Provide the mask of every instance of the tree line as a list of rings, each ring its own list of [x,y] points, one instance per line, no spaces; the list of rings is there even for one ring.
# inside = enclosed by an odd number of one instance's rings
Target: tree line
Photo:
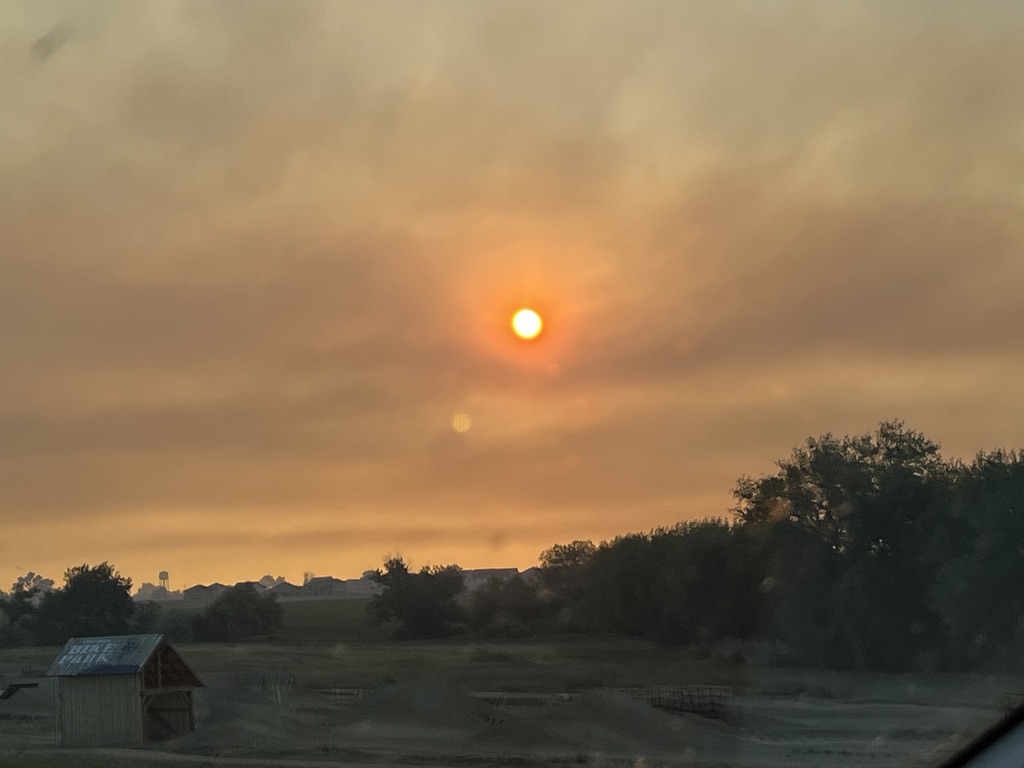
[[[607,542],[573,541],[542,552],[539,569],[469,591],[458,565],[426,567],[414,572],[402,558],[391,558],[371,576],[385,588],[367,604],[371,621],[392,626],[396,638],[437,638],[465,635],[487,638],[520,638],[575,633],[627,635],[765,663],[857,670],[1015,669],[1024,663],[1024,455],[1003,449],[979,454],[970,463],[942,459],[938,444],[894,420],[865,435],[809,438],[765,476],[739,478],[731,519],[707,519],[619,537]],[[275,596],[261,595],[248,583],[231,588],[196,616],[163,610],[154,603],[131,601],[131,582],[105,563],[68,569],[61,588],[30,572],[0,598],[0,645],[58,644],[73,636],[160,631],[179,641],[227,641],[278,634],[283,619]]]
[[[373,621],[392,624],[398,638],[437,637],[468,633],[484,637],[521,637],[570,632],[596,632],[635,636],[670,644],[691,645],[770,663],[824,668],[893,671],[949,669],[1002,669],[1024,667],[1024,457],[1015,451],[980,452],[971,463],[943,460],[937,443],[893,420],[867,435],[839,437],[829,434],[804,441],[768,475],[739,479],[731,519],[708,519],[620,537],[606,542],[575,541],[545,550],[536,574],[493,582],[468,594],[458,566],[425,568],[415,573],[399,558],[388,560],[374,578],[386,588],[368,606]]]
[[[79,565],[65,571],[63,585],[55,589],[54,582],[31,572],[14,583],[9,594],[0,596],[0,647],[62,644],[72,637],[98,636],[137,633],[159,632],[176,641],[234,641],[255,636],[275,636],[282,627],[283,612],[274,595],[260,595],[253,585],[244,583],[228,589],[201,612],[194,615],[166,611],[154,602],[135,602],[131,596],[132,580],[121,575],[112,565],[105,562],[97,566]]]

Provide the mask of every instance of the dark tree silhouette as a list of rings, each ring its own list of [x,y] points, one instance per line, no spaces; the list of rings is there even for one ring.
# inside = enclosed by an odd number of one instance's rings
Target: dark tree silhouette
[[[789,525],[801,531],[769,536],[769,546],[788,548],[788,554],[769,552],[771,566],[766,617],[769,637],[789,642],[798,654],[835,666],[865,669],[899,670],[928,664],[938,658],[943,641],[943,626],[929,596],[941,565],[955,550],[957,524],[949,504],[949,468],[940,457],[937,444],[897,421],[883,422],[874,434],[840,438],[829,434],[808,440],[787,459],[779,462],[777,473],[757,479],[741,478],[734,493],[739,503],[734,511],[739,523],[757,530]]]
[[[549,611],[538,595],[537,585],[519,576],[505,579],[493,578],[467,597],[466,622],[472,630],[486,637],[522,637],[553,629]]]
[[[965,665],[975,668],[1024,668],[1020,652],[1024,642],[1024,596],[1018,587],[1024,580],[1024,456],[1014,451],[980,453],[970,465],[955,467],[952,499],[959,526],[953,530],[962,546],[957,557],[947,558],[936,579],[932,595],[951,638],[951,649]]]
[[[1024,669],[1024,594],[1015,587],[1024,580],[1024,456],[1014,451],[983,452],[970,464],[943,461],[937,443],[893,420],[867,435],[809,438],[765,476],[738,480],[733,521],[710,519],[621,537],[599,544],[580,540],[554,546],[540,554],[540,567],[528,576],[492,581],[468,595],[458,566],[427,567],[413,573],[402,558],[391,558],[369,576],[385,588],[368,603],[374,622],[392,624],[397,638],[440,638],[469,630],[493,638],[565,632],[615,633],[692,646],[733,659],[756,653],[759,659],[790,665],[892,671],[944,668]],[[105,563],[68,569],[64,588],[46,593],[44,581],[29,573],[0,602],[0,644],[59,642],[73,634],[104,634],[166,626],[169,619],[151,607],[133,610],[127,581]],[[274,598],[247,584],[230,589],[189,627],[167,628],[185,638],[232,640],[278,632],[282,613]]]
[[[130,593],[132,584],[131,579],[121,576],[112,565],[104,562],[96,566],[81,565],[70,568],[64,574],[63,588],[45,594],[39,606],[37,617],[38,623],[37,631],[38,639],[44,642],[63,642],[72,637],[127,633],[130,629],[134,606]]]
[[[463,589],[464,577],[461,569],[455,565],[424,567],[417,573],[412,572],[401,557],[387,559],[382,569],[374,572],[371,578],[384,587],[383,591],[372,598],[368,606],[368,611],[372,621],[377,624],[391,623],[395,625],[395,637],[401,639],[447,637],[463,629],[465,619],[464,610],[458,599]]]
[[[275,635],[280,631],[283,621],[283,610],[274,594],[260,594],[253,584],[243,583],[228,589],[213,601],[203,613],[196,617],[193,623],[193,635],[196,640],[230,642],[257,636]]]

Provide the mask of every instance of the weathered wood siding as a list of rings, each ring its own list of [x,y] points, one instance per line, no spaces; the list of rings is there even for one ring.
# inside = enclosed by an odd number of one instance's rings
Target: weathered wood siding
[[[57,736],[60,744],[66,746],[104,746],[141,744],[143,740],[143,726],[138,676],[133,675],[121,676],[69,677],[59,678],[56,693]]]

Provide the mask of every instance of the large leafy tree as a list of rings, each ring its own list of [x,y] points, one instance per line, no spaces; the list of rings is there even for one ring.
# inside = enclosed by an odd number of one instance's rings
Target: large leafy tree
[[[586,596],[592,625],[607,631],[620,632],[670,643],[699,643],[707,645],[723,638],[750,638],[756,630],[759,598],[747,533],[721,520],[709,519],[657,530],[649,534],[631,534],[600,545],[590,562]]]
[[[930,599],[932,584],[943,562],[957,548],[956,525],[948,499],[949,472],[936,443],[896,421],[882,423],[874,434],[839,438],[829,434],[808,440],[778,465],[778,472],[758,479],[741,478],[734,493],[738,502],[734,511],[739,524],[762,529],[784,524],[804,533],[773,537],[772,546],[793,549],[782,558],[776,550],[766,588],[780,591],[765,602],[775,611],[765,619],[774,637],[784,636],[829,665],[879,669],[904,669],[935,657],[942,644],[942,624]],[[803,626],[801,605],[818,618],[820,648],[813,649],[812,635]]]
[[[556,544],[540,554],[539,578],[541,587],[539,594],[544,610],[554,625],[566,630],[577,631],[584,629],[587,624],[584,606],[585,599],[590,587],[588,583],[593,573],[592,563],[598,548],[589,540],[575,540],[567,544]]]
[[[948,559],[940,570],[933,591],[933,597],[948,630],[953,647],[963,662],[973,667],[1021,667],[1021,650],[1024,646],[1024,596],[1018,586],[1024,582],[1024,454],[999,450],[979,454],[971,464],[955,467],[952,495],[958,526],[955,530],[963,546],[957,557]]]
[[[884,540],[886,533],[915,520],[916,510],[904,509],[902,515],[892,515],[886,509],[868,515],[862,502],[888,494],[893,502],[897,483],[903,485],[901,492],[926,483],[944,473],[945,465],[939,453],[939,446],[921,434],[908,429],[899,421],[882,422],[875,434],[838,438],[829,433],[816,438],[809,438],[794,450],[789,458],[778,461],[776,473],[758,478],[742,477],[733,493],[738,502],[733,511],[739,521],[745,523],[763,523],[787,520],[813,531],[832,548],[839,552]]]
[[[26,574],[19,577],[12,585],[10,594],[6,596],[0,595],[0,607],[12,624],[17,622],[24,617],[31,615],[46,594],[53,590],[54,584],[52,579],[45,578],[34,572],[30,571]]]
[[[18,646],[30,643],[38,632],[38,623],[36,615],[39,605],[48,593],[53,590],[54,581],[31,571],[15,580],[9,595],[4,596],[0,592],[0,646]]]
[[[193,636],[197,640],[224,642],[233,642],[255,636],[273,635],[279,632],[283,623],[283,610],[274,594],[260,594],[253,584],[243,583],[228,589],[214,600],[207,609],[193,621]]]
[[[12,585],[11,594],[28,593],[45,593],[51,591],[54,587],[54,581],[32,571],[30,571],[24,575],[19,577]]]
[[[760,596],[756,633],[773,643],[775,658],[782,663],[824,667],[833,663],[831,638],[835,633],[835,594],[840,557],[828,543],[812,531],[789,520],[774,523],[742,526],[752,543],[750,548],[755,554],[750,570],[762,574],[756,588]]]
[[[465,625],[465,612],[459,598],[464,586],[464,574],[457,565],[424,567],[418,572],[412,572],[403,558],[395,557],[385,561],[383,568],[374,572],[371,578],[383,587],[383,591],[372,598],[367,608],[371,619],[376,624],[395,624],[395,637],[402,639],[446,637],[456,633]]]
[[[501,637],[520,637],[551,629],[553,625],[545,604],[539,599],[536,583],[527,580],[520,576],[505,579],[493,578],[466,597],[466,620],[469,627],[484,636]]]
[[[62,642],[70,637],[121,634],[131,631],[134,605],[130,595],[132,580],[122,576],[110,563],[104,562],[95,566],[81,565],[70,568],[65,572],[63,588],[45,594],[38,610],[38,637],[45,642]]]
[[[655,561],[651,539],[646,534],[628,534],[602,544],[585,560],[586,572],[575,580],[586,604],[585,614],[588,626],[603,631],[629,634],[641,637],[657,637],[660,633],[660,621],[665,595],[659,564]],[[566,600],[574,599],[574,592],[565,592]]]

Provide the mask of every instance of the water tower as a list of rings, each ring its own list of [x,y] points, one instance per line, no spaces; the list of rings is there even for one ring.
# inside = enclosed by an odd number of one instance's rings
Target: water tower
[[[159,572],[159,585],[165,589],[169,590],[169,576],[168,572],[164,570]]]

